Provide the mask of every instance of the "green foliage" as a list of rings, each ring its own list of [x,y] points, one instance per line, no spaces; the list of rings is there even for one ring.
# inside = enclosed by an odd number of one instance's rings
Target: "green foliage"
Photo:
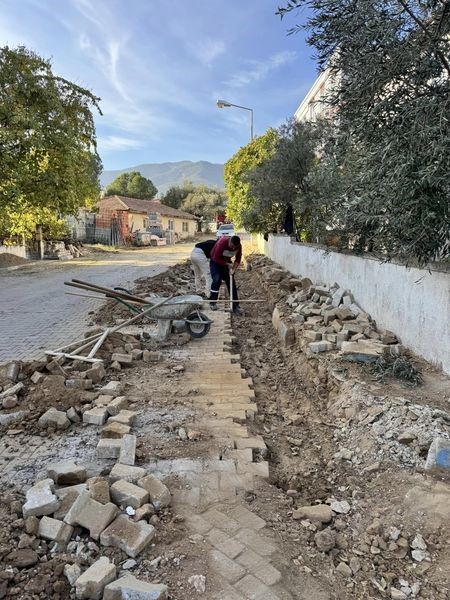
[[[123,173],[116,178],[105,190],[106,195],[118,195],[133,198],[145,199],[152,200],[156,195],[158,190],[150,179],[143,177],[138,171],[127,173]]]
[[[182,186],[171,186],[167,191],[161,198],[161,202],[166,205],[174,208],[179,209],[183,201],[189,194],[193,192],[195,187],[192,181],[184,181]]]
[[[449,255],[450,212],[449,208],[450,186],[450,25],[450,3],[441,1],[425,2],[421,0],[359,0],[289,0],[278,10],[281,16],[299,8],[307,8],[308,20],[304,26],[309,32],[309,43],[315,47],[321,68],[328,66],[334,75],[335,84],[326,101],[340,113],[336,125],[336,144],[331,157],[323,156],[317,173],[311,176],[321,197],[326,196],[319,183],[333,180],[339,181],[339,199],[332,193],[335,219],[347,233],[356,249],[373,251],[382,259],[398,258],[423,264],[437,257],[444,258]]]
[[[273,129],[269,129],[264,135],[257,137],[247,145],[243,147],[231,158],[226,162],[224,170],[224,177],[229,200],[227,208],[227,217],[238,227],[244,227],[250,231],[256,231],[253,228],[253,223],[249,214],[255,202],[249,192],[249,184],[247,179],[248,175],[253,168],[259,165],[270,156],[275,150],[278,139],[278,135],[277,131]]]
[[[95,128],[91,108],[98,108],[99,99],[90,92],[52,73],[50,62],[23,47],[16,48],[2,47],[0,54],[0,231],[5,232],[10,227],[15,234],[29,235],[39,219],[56,219],[56,215],[76,214],[79,207],[88,206],[97,200],[99,190],[98,178],[101,168],[101,162],[96,150]]]
[[[194,215],[200,218],[203,222],[207,223],[214,220],[216,216],[224,214],[227,203],[227,194],[223,191],[214,189],[203,185],[199,185],[194,187],[193,191],[188,194],[181,204],[181,209]]]
[[[404,380],[410,384],[416,386],[422,383],[423,378],[421,373],[407,357],[388,354],[378,358],[373,367],[373,372],[378,380],[384,382],[386,378],[391,377]]]

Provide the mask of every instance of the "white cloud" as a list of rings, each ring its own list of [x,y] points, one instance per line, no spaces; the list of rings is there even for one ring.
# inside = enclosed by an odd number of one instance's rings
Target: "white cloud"
[[[128,138],[112,135],[108,136],[99,138],[98,143],[99,149],[102,151],[115,151],[128,150],[138,148],[143,146],[144,144],[142,141],[134,139]]]
[[[231,87],[236,88],[243,87],[253,82],[260,81],[266,78],[269,73],[291,62],[297,57],[297,52],[288,50],[273,55],[266,60],[254,61],[248,61],[248,68],[237,73],[224,83]]]
[[[225,44],[222,40],[218,40],[210,38],[204,38],[199,41],[195,44],[190,46],[192,53],[196,56],[199,61],[206,65],[210,65],[216,58],[224,53],[226,48]]]

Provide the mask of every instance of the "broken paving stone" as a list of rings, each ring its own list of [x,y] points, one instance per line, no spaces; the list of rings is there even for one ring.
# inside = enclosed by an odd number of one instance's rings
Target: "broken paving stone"
[[[131,366],[133,363],[133,358],[131,354],[113,353],[111,359],[113,362],[117,362],[122,366]]]
[[[74,407],[70,407],[66,413],[69,420],[74,423],[78,423],[82,420],[81,419],[78,413]]]
[[[104,425],[108,417],[108,413],[106,407],[95,407],[83,413],[83,422],[89,424],[100,426]]]
[[[31,380],[34,384],[38,384],[42,382],[45,378],[45,375],[42,373],[38,371],[35,371],[30,378]]]
[[[84,390],[88,390],[93,388],[93,383],[91,379],[74,378],[75,379],[67,379],[65,382],[65,386],[70,389]]]
[[[129,466],[118,463],[111,469],[109,477],[112,482],[114,482],[120,479],[134,483],[145,476],[146,472],[144,468],[133,466]]]
[[[38,535],[44,539],[55,541],[64,545],[68,543],[73,533],[73,527],[64,522],[47,516],[43,516],[39,523]]]
[[[144,489],[134,484],[123,480],[119,480],[112,485],[110,491],[113,501],[117,504],[123,506],[132,506],[135,510],[147,502],[149,498],[148,492]]]
[[[161,362],[163,357],[162,353],[160,352],[154,351],[144,350],[143,355],[143,360],[146,362]]]
[[[122,391],[122,383],[119,381],[110,381],[109,383],[104,386],[100,389],[99,394],[102,394],[111,396],[115,397],[120,396],[120,395]]]
[[[46,479],[37,483],[26,492],[26,502],[22,509],[24,518],[31,516],[40,516],[52,514],[59,506],[59,500],[53,492],[54,488],[54,481],[51,479]]]
[[[143,519],[147,519],[155,514],[155,508],[152,504],[146,503],[148,504],[144,504],[136,510],[133,519],[136,523],[137,522]]]
[[[107,409],[110,416],[114,416],[116,415],[122,410],[127,408],[127,400],[125,396],[118,396],[107,404]]]
[[[83,492],[78,497],[63,520],[70,525],[79,525],[89,530],[90,536],[94,539],[99,539],[101,532],[109,525],[116,515],[118,511],[117,507],[113,503],[106,504],[102,504],[90,498],[89,492]]]
[[[417,437],[415,433],[411,431],[403,431],[398,435],[397,440],[399,443],[407,445],[413,442],[416,438]]]
[[[79,466],[72,460],[57,463],[52,464],[47,467],[47,476],[55,481],[55,483],[59,485],[66,485],[68,486],[83,483],[86,479],[86,468]]]
[[[6,414],[0,415],[0,426],[8,426],[17,423],[21,422],[26,416],[27,418],[28,412],[26,411],[15,411],[17,412]]]
[[[20,382],[16,384],[7,389],[0,393],[0,400],[3,401],[3,399],[9,396],[12,396],[19,395],[23,388],[24,388],[24,383]]]
[[[157,510],[169,506],[171,502],[171,495],[169,490],[166,485],[153,475],[148,475],[145,477],[138,480],[138,485],[143,488],[149,493],[150,501]]]
[[[109,558],[105,557],[101,557],[95,562],[77,579],[75,584],[76,590],[76,597],[80,599],[86,599],[99,600],[103,597],[104,588],[116,578],[116,568],[114,564],[110,562]]]
[[[117,459],[119,456],[122,444],[122,439],[107,438],[103,438],[99,440],[96,449],[96,454],[98,458],[105,459],[109,459],[113,458]]]
[[[153,526],[142,521],[134,522],[125,515],[120,515],[100,534],[100,541],[103,546],[114,546],[124,551],[130,558],[135,558],[151,541],[155,534],[155,530]]]
[[[73,486],[59,489],[54,492],[58,497],[60,501],[59,508],[55,511],[53,515],[55,519],[64,519],[64,518],[80,494],[87,489],[85,484],[81,484]]]
[[[70,422],[65,412],[56,410],[58,409],[53,408],[53,407],[49,409],[39,418],[38,423],[39,427],[43,428],[50,427],[54,427],[57,429],[65,430],[70,426]]]
[[[114,400],[114,396],[110,395],[100,394],[94,401],[94,406],[99,407],[105,407],[111,402]]]
[[[110,490],[108,480],[102,477],[92,477],[87,482],[87,487],[89,491],[89,494],[92,499],[103,504],[107,504],[111,502],[110,494]]]
[[[310,350],[314,353],[318,353],[330,351],[334,349],[335,349],[335,344],[330,341],[321,340],[323,341],[318,341],[309,343],[308,346]]]
[[[121,439],[125,435],[129,433],[131,429],[130,426],[120,423],[116,422],[112,422],[104,426],[101,431],[101,438],[117,439]]]
[[[122,439],[118,462],[130,466],[134,466],[135,460],[136,444],[137,440],[135,435],[125,434]]]
[[[126,599],[141,600],[167,600],[168,589],[166,585],[149,583],[139,580],[131,574],[126,575],[105,587],[103,600],[122,600]]]
[[[105,369],[102,363],[96,363],[96,364],[85,372],[85,376],[89,379],[91,379],[94,384],[100,383],[103,378],[105,377],[106,373]]]
[[[368,340],[361,340],[358,342],[342,342],[341,350],[340,354],[343,359],[355,362],[375,362],[383,354],[385,346],[374,341]]]
[[[318,521],[322,523],[328,523],[332,520],[333,514],[330,506],[322,504],[323,505],[304,506],[297,509],[293,511],[293,518],[297,520],[300,519],[308,519],[312,521]]]
[[[117,415],[111,416],[108,420],[108,424],[115,422],[122,423],[129,426],[133,424],[135,419],[138,414],[137,412],[128,410],[121,410]]]
[[[64,567],[64,574],[66,577],[70,585],[73,586],[78,578],[81,574],[81,569],[78,564],[66,564]]]

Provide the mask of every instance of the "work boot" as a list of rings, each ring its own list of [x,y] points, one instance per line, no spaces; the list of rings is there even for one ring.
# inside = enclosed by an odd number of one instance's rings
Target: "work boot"
[[[234,314],[238,316],[242,316],[244,315],[244,311],[238,306],[236,306],[233,310],[233,314]]]
[[[213,311],[217,311],[218,309],[217,304],[212,302],[210,304],[210,309]]]

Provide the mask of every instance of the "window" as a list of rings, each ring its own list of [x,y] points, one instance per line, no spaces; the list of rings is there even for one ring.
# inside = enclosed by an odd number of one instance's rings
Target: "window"
[[[144,228],[147,228],[149,225],[149,220],[148,218],[144,218],[143,220],[143,224]]]
[[[183,232],[187,232],[189,231],[188,226],[188,222],[182,222],[182,230]]]
[[[172,220],[168,220],[168,227],[169,231],[173,231],[174,229],[174,221]]]

